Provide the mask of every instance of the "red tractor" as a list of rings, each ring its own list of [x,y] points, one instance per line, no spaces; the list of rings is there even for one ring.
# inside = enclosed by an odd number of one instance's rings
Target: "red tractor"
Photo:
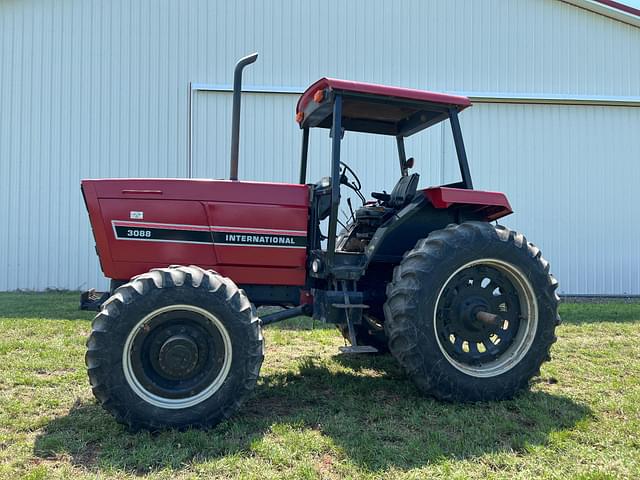
[[[513,212],[504,193],[473,190],[458,115],[471,104],[466,97],[325,78],[313,84],[298,100],[296,120],[303,132],[299,184],[237,181],[241,70],[258,58],[256,54],[241,59],[235,70],[230,180],[160,179],[118,179],[82,180],[82,187],[103,272],[111,281],[111,290],[94,302],[84,293],[83,306],[99,308],[87,346],[86,363],[93,392],[104,408],[125,424],[151,429],[214,425],[234,413],[255,387],[263,359],[262,326],[303,314],[338,326],[351,345],[342,349],[346,353],[390,351],[424,393],[446,401],[482,401],[508,399],[525,387],[548,357],[558,319],[557,284],[539,250],[522,235],[492,222]],[[353,130],[396,138],[400,178],[391,192],[374,192],[367,201],[356,173],[340,157],[342,135]],[[414,161],[405,154],[404,138],[446,120],[450,122],[460,170],[461,182],[418,190],[419,173],[410,173]],[[329,129],[332,147],[330,175],[313,184],[306,181],[309,129]],[[338,232],[341,187],[352,189],[362,201],[342,231]],[[285,308],[258,318],[257,306],[279,306]]]

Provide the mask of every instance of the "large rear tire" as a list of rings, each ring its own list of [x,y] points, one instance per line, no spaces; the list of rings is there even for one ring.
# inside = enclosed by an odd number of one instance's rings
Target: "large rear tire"
[[[555,327],[559,324],[557,282],[549,273],[549,264],[542,257],[539,249],[525,239],[523,235],[485,222],[465,222],[432,233],[406,253],[387,289],[387,301],[384,307],[390,350],[421,390],[442,400],[459,401],[483,401],[508,399],[527,386],[530,379],[537,374],[542,363],[549,358],[550,347],[556,341]]]
[[[93,321],[91,334],[87,343],[86,363],[93,393],[103,407],[119,421],[131,427],[155,430],[166,427],[183,428],[191,426],[210,427],[227,418],[237,410],[255,386],[263,358],[263,341],[258,317],[247,297],[232,281],[213,272],[192,266],[156,269],[136,277],[116,290]]]

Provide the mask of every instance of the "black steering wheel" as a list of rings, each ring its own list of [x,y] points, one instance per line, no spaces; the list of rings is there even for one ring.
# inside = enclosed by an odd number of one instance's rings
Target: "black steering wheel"
[[[362,187],[361,181],[353,169],[344,162],[340,160],[340,183],[346,186],[355,192],[361,200],[363,204],[367,202],[361,191]],[[348,177],[351,176],[352,180]]]

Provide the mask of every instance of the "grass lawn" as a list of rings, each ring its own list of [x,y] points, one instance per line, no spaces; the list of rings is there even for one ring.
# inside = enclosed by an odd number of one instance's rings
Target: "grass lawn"
[[[422,397],[389,355],[347,357],[336,354],[342,340],[335,328],[313,328],[310,320],[304,319],[266,328],[266,358],[255,394],[239,414],[213,430],[167,431],[157,434],[128,432],[97,405],[90,392],[84,366],[84,343],[90,329],[91,314],[78,311],[76,293],[0,293],[0,478],[260,478],[610,478],[640,478],[640,304],[562,304],[563,323],[558,332],[559,340],[552,350],[553,361],[545,365],[529,391],[508,402],[467,405],[446,404]]]

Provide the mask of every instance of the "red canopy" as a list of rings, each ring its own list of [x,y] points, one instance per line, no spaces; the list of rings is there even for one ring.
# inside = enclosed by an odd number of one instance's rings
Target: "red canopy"
[[[323,89],[328,88],[335,90],[399,98],[460,107],[459,110],[472,105],[468,97],[433,92],[421,90],[361,82],[329,78],[324,77],[312,84],[302,95],[298,101],[296,111],[298,112],[303,111],[316,92]]]
[[[333,101],[338,93],[342,97],[342,128],[347,130],[406,137],[448,118],[450,109],[460,111],[472,104],[466,97],[405,88],[327,78],[322,78],[309,87],[302,95],[298,101],[296,109],[296,118],[302,128],[316,127],[331,128],[333,112]]]

